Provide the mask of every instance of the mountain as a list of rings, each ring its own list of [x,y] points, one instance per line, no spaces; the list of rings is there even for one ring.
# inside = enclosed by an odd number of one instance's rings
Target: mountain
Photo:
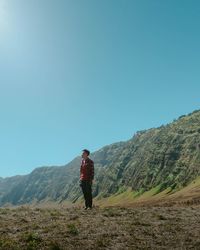
[[[197,110],[187,115],[183,115],[171,123],[155,128],[136,132],[130,140],[111,144],[104,147],[97,151],[92,153],[90,157],[95,161],[95,182],[93,185],[93,196],[98,200],[118,194],[125,193],[129,190],[136,198],[147,192],[154,190],[154,195],[161,193],[165,190],[169,193],[173,193],[182,189],[188,185],[200,175],[200,110]],[[27,203],[52,201],[61,202],[67,200],[74,202],[80,200],[82,196],[78,181],[81,158],[78,156],[69,163],[63,166],[40,167],[33,170],[30,174],[22,176],[16,176],[0,179],[0,205],[8,204],[22,204]]]

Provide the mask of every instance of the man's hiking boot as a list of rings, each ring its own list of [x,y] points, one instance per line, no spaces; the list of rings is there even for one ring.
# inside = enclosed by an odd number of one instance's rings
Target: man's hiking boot
[[[91,210],[92,208],[93,207],[88,207],[87,210]]]
[[[89,208],[87,207],[82,208],[85,210],[86,210]]]

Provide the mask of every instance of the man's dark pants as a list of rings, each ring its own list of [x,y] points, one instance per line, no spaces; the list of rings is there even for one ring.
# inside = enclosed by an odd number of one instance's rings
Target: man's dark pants
[[[85,201],[85,206],[88,207],[92,208],[92,182],[87,180],[81,180],[80,182],[80,186],[81,186]]]

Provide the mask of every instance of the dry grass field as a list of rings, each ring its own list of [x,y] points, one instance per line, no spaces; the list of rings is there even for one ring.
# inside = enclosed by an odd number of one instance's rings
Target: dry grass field
[[[200,204],[186,205],[177,205],[149,204],[142,204],[130,207],[115,206],[103,207],[96,206],[91,210],[83,210],[82,205],[71,207],[41,207],[21,206],[13,208],[0,208],[0,249],[10,250],[37,249],[49,249],[53,250],[66,249],[82,249],[114,249],[112,250],[127,249],[200,249]]]

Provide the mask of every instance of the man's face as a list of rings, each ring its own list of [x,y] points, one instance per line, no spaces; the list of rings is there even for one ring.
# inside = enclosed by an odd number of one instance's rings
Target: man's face
[[[82,153],[82,158],[86,159],[88,156],[86,152],[84,150]]]

